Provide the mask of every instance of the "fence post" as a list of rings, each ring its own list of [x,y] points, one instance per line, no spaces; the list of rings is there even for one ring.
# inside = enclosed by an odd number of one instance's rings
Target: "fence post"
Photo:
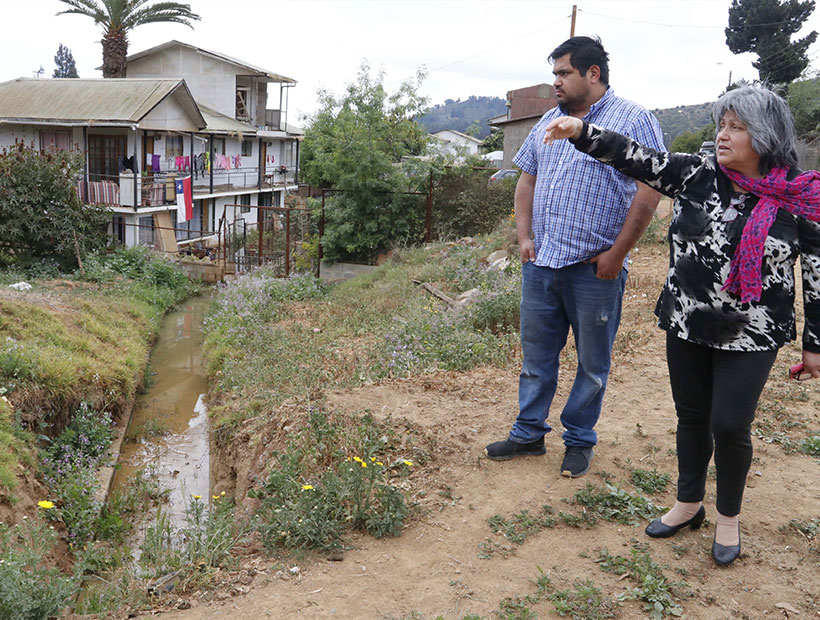
[[[433,181],[432,169],[429,174],[429,179],[428,192],[426,204],[425,227],[426,234],[425,235],[425,240],[428,244],[431,240],[432,212],[432,203]]]
[[[291,218],[290,220],[291,211],[289,207],[286,212],[286,230],[285,253],[285,276],[288,277],[290,269],[289,270],[290,258],[290,230]]]

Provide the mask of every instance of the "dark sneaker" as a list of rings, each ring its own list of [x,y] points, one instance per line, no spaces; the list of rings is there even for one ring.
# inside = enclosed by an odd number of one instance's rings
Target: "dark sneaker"
[[[487,457],[493,460],[502,461],[511,459],[520,456],[536,456],[546,454],[544,439],[542,438],[534,442],[528,443],[520,443],[514,442],[509,439],[492,443],[485,447],[485,453]]]
[[[565,455],[561,467],[561,475],[572,478],[580,477],[587,473],[589,469],[593,454],[593,447],[568,446],[565,451]]]

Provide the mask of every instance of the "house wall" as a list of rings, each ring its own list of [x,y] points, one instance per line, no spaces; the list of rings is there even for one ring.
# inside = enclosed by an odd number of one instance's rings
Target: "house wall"
[[[508,122],[503,125],[504,133],[504,154],[502,168],[509,168],[513,167],[513,159],[532,129],[540,119],[539,117],[533,117],[531,118]]]
[[[181,94],[177,93],[168,97],[147,114],[140,123],[141,128],[149,130],[197,131],[197,127],[184,109],[180,101]]]
[[[127,74],[129,78],[144,77],[183,78],[196,101],[225,115],[235,118],[236,75],[239,68],[233,65],[185,47],[176,46],[161,50],[128,63]]]
[[[40,149],[40,131],[69,131],[71,147],[79,150],[83,150],[83,133],[81,127],[66,127],[56,126],[34,125],[0,124],[0,150],[9,148],[22,141],[28,147],[32,146],[36,149]]]

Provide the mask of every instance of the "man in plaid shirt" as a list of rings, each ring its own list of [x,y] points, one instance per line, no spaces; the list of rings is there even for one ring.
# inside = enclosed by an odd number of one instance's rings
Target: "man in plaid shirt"
[[[578,360],[574,384],[561,416],[565,449],[561,473],[572,478],[587,473],[598,436],[594,429],[599,417],[610,366],[612,345],[619,325],[627,268],[627,256],[649,223],[660,198],[656,192],[576,150],[568,140],[544,144],[545,126],[553,119],[567,114],[629,136],[641,143],[664,151],[661,128],[653,115],[632,102],[616,97],[608,84],[608,56],[599,39],[578,36],[564,42],[552,52],[555,95],[559,105],[546,113],[532,130],[513,161],[523,170],[515,191],[515,215],[522,266],[521,336],[523,364],[519,380],[519,414],[507,439],[487,445],[485,452],[492,460],[506,460],[519,456],[545,454],[544,435],[551,430],[546,421],[557,384],[559,357],[572,327]]]

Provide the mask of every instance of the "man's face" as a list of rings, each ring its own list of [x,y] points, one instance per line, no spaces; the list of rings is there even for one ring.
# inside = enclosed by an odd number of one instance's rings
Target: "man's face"
[[[570,53],[554,60],[553,68],[555,96],[559,103],[566,107],[572,107],[577,104],[585,102],[590,94],[591,86],[591,68],[587,72],[585,76],[581,76],[580,71],[570,64]]]

